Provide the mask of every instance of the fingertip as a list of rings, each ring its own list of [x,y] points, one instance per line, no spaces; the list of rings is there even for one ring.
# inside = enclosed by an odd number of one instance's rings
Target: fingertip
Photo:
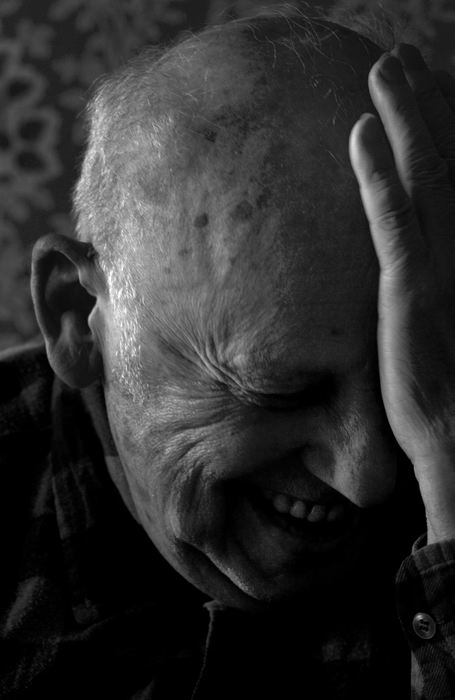
[[[400,59],[395,55],[389,52],[385,52],[380,57],[372,67],[370,71],[368,81],[370,89],[381,88],[384,84],[388,86],[401,86],[407,82]]]
[[[371,113],[363,113],[351,131],[349,142],[349,154],[352,167],[359,181],[369,181],[374,173],[386,173],[391,171],[394,167],[393,157],[380,119],[375,115]]]
[[[390,53],[400,60],[405,69],[411,71],[423,71],[427,70],[427,66],[423,57],[419,49],[414,45],[406,43],[398,43]]]
[[[385,145],[385,135],[380,121],[376,115],[367,112],[362,114],[351,130],[350,139],[350,147],[355,149],[359,146],[367,147],[369,149]]]
[[[357,122],[359,128],[366,129],[377,128],[378,123],[379,121],[377,115],[370,112],[364,112],[360,117]]]
[[[350,134],[348,147],[351,164],[356,175],[359,177],[363,171],[365,166],[365,158],[364,137],[365,131],[369,129],[369,123],[376,118],[373,115],[369,113],[363,113],[352,127]]]

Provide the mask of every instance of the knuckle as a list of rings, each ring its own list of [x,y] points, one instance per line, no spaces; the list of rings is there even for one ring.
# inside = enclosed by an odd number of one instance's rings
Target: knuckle
[[[414,223],[414,212],[410,202],[405,201],[396,206],[391,206],[379,213],[374,222],[375,227],[381,230],[389,233],[399,231],[408,230]]]
[[[440,189],[442,185],[445,187],[449,182],[449,168],[447,162],[435,153],[430,153],[425,151],[409,156],[409,169],[413,174],[412,179],[417,183],[431,189]]]
[[[394,179],[394,174],[392,170],[385,169],[383,168],[375,167],[370,170],[368,175],[369,185],[371,187],[380,195],[387,192],[391,188],[391,184]]]
[[[395,167],[381,166],[375,163],[368,174],[368,188],[374,196],[380,207],[387,210],[390,210],[404,206],[407,200],[401,181]]]
[[[411,102],[406,96],[399,99],[395,99],[393,105],[393,109],[395,113],[397,119],[401,121],[406,124],[413,125],[413,129],[414,129],[416,110],[415,102]]]
[[[421,273],[424,263],[418,250],[401,240],[388,241],[384,246],[380,256],[381,272],[382,278],[388,282],[389,287],[394,283],[399,284],[403,294],[405,293],[413,295],[421,286],[419,281],[421,277]]]
[[[396,255],[387,261],[387,265],[381,266],[381,278],[383,286],[388,292],[393,306],[396,306],[396,301],[399,296],[402,302],[408,299],[412,286],[409,280],[409,268],[412,268],[407,256],[403,254],[402,256]]]

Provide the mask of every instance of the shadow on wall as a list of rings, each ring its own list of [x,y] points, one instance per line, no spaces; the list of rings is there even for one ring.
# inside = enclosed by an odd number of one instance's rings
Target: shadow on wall
[[[86,91],[97,77],[109,71],[146,44],[171,41],[183,30],[193,30],[231,18],[252,15],[258,8],[282,3],[248,0],[115,0],[0,0],[0,349],[28,340],[38,333],[29,293],[29,265],[31,248],[38,237],[51,231],[72,235],[70,193],[79,167],[82,140],[81,113],[84,107]],[[434,67],[455,70],[455,10],[447,9],[449,3],[440,0],[424,3],[419,0],[327,0],[315,4],[295,1],[281,4],[301,7],[311,15],[317,7],[337,13],[341,18],[347,11],[371,24],[371,12],[388,11],[407,28],[406,35],[417,41],[431,59]]]

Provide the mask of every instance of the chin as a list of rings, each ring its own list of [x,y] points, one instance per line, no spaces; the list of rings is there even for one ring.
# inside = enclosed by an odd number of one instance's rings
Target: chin
[[[170,561],[183,577],[209,597],[226,606],[250,612],[264,612],[287,607],[297,608],[314,607],[318,605],[317,601],[321,600],[322,606],[326,606],[327,600],[337,597],[342,588],[351,586],[351,581],[357,581],[358,575],[359,551],[355,549],[352,553],[339,553],[329,558],[325,556],[302,557],[292,562],[280,572],[271,577],[263,576],[263,565],[250,562],[241,554],[227,561],[222,561],[194,550],[185,552],[185,564]]]

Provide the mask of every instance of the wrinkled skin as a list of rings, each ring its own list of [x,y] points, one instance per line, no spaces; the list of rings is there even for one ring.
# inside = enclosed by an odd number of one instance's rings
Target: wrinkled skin
[[[250,60],[238,60],[231,73],[223,67],[223,95],[213,97],[217,119],[211,118],[217,136],[193,135],[175,214],[175,233],[158,261],[153,242],[138,251],[131,264],[143,301],[137,320],[141,394],[131,395],[119,387],[119,324],[107,300],[92,315],[103,314],[107,337],[104,363],[108,414],[120,459],[110,470],[128,505],[166,559],[191,582],[222,601],[241,606],[294,596],[329,578],[342,577],[362,548],[361,510],[385,501],[394,489],[395,447],[382,404],[377,366],[376,340],[378,267],[348,156],[348,136],[355,117],[370,104],[360,88],[376,55],[373,48],[327,38],[324,47],[331,56],[317,55],[310,64],[310,74],[319,76],[319,90],[308,84],[299,58],[282,49],[286,70],[271,72],[270,57],[251,70]],[[357,510],[351,530],[334,544],[299,538],[260,520],[245,495],[251,486],[313,502],[351,502]],[[326,88],[336,82],[344,87],[336,97]],[[242,70],[243,99],[238,96],[238,70]],[[356,66],[356,73],[346,62],[346,53]]]

